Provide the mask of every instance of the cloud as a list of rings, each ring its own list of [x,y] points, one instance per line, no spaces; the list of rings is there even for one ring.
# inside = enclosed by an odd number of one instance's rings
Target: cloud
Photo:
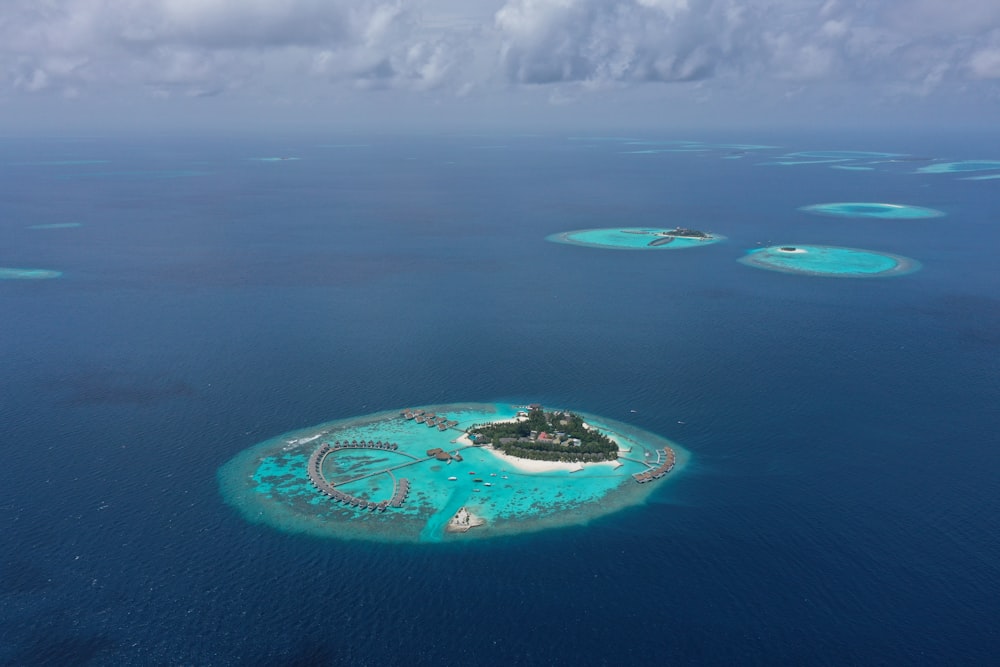
[[[414,4],[393,0],[112,0],[9,0],[0,19],[0,80],[16,89],[31,92],[92,85],[141,86],[164,96],[172,91],[199,95],[198,91],[261,87],[303,82],[312,74],[332,80],[381,80],[423,88],[440,84],[454,60],[450,54],[461,51],[455,39],[430,39],[420,31]]]
[[[963,0],[960,4],[927,0],[621,0],[149,0],[5,0],[0,17],[0,98],[56,95],[114,99],[129,95],[177,98],[243,96],[287,101],[337,98],[377,91],[404,91],[437,99],[508,96],[524,90],[530,99],[574,104],[590,95],[615,94],[625,89],[664,89],[666,83],[699,102],[781,96],[792,90],[800,100],[819,90],[841,91],[850,86],[889,95],[933,96],[935,91],[992,87],[1000,77],[1000,4],[992,0]]]
[[[508,81],[527,84],[618,82],[690,82],[710,79],[757,82],[903,83],[922,86],[943,84],[964,77],[993,78],[992,50],[983,50],[970,61],[969,49],[988,43],[991,32],[1000,29],[1000,4],[983,0],[970,0],[959,7],[934,0],[914,0],[905,4],[888,0],[829,0],[819,7],[812,0],[618,0],[510,0],[496,13],[496,26],[501,35],[501,64]]]
[[[973,54],[969,62],[969,68],[973,77],[977,79],[1000,79],[1000,47],[991,47],[979,51]]]
[[[497,12],[495,22],[502,36],[501,61],[508,78],[513,82],[537,84],[562,82],[629,81],[694,81],[712,76],[717,63],[730,51],[739,47],[735,37],[741,18],[738,12],[728,13],[726,3],[717,3],[719,7],[688,0],[622,0],[614,3],[597,0],[512,0]]]

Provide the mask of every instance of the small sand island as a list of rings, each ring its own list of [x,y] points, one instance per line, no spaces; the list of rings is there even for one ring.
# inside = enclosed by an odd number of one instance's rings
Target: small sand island
[[[918,270],[921,266],[918,261],[902,256],[862,249],[830,246],[808,245],[785,245],[761,248],[750,251],[739,261],[750,266],[781,272],[815,276],[850,278],[865,278],[886,277],[906,274]]]
[[[681,249],[714,243],[723,240],[723,236],[690,228],[677,226],[671,229],[663,228],[607,228],[578,230],[554,234],[546,238],[552,242],[593,247],[636,250],[649,249]]]
[[[615,421],[560,409],[546,410],[539,405],[454,404],[386,412],[320,425],[263,442],[237,455],[218,471],[223,498],[249,520],[283,530],[336,538],[402,542],[435,542],[464,536],[495,537],[583,523],[644,501],[657,485],[647,483],[676,475],[690,457],[686,451],[656,435]]]
[[[472,528],[484,525],[487,522],[483,519],[470,512],[463,506],[459,510],[452,519],[448,521],[447,530],[450,532],[466,532]]]

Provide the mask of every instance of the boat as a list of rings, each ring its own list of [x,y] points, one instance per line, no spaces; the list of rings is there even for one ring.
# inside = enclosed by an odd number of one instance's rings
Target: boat
[[[478,479],[473,479],[473,482],[476,483],[482,483],[483,481],[484,480],[480,479],[476,478]]]
[[[485,482],[484,485],[485,486],[489,487],[492,486],[492,483],[488,482]]]
[[[449,478],[448,476],[448,481],[456,481],[457,479],[458,478],[454,476],[450,476]]]

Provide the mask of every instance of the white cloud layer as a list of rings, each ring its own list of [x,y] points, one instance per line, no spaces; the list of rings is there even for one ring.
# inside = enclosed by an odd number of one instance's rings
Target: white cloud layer
[[[995,86],[1000,77],[1000,4],[992,0],[825,0],[493,0],[175,0],[6,0],[0,10],[0,100],[53,95],[83,97],[113,94],[161,98],[239,95],[318,98],[399,90],[446,100],[474,93],[512,95],[531,89],[548,88],[548,99],[570,100],[612,89],[656,86],[697,88],[698,99],[711,99],[714,91],[732,96],[848,85],[920,96],[976,85]]]

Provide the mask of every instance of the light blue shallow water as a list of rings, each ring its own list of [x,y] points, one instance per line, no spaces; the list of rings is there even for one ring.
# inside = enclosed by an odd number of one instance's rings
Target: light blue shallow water
[[[872,202],[842,202],[840,203],[827,203],[804,206],[799,209],[809,213],[842,217],[857,217],[891,219],[914,219],[938,217],[945,215],[943,211],[924,207],[910,205]]]
[[[952,162],[931,164],[918,169],[918,173],[929,173],[933,174],[991,170],[1000,169],[1000,160],[967,160]]]
[[[10,268],[6,268],[0,267],[0,280],[31,280],[50,279],[59,277],[62,273],[58,271],[42,269]]]
[[[31,225],[27,227],[29,229],[40,230],[64,229],[81,227],[83,223],[75,222],[69,222],[67,223],[59,223],[41,224]]]
[[[894,153],[867,151],[844,151],[830,150],[828,151],[802,151],[789,154],[789,157],[826,158],[849,159],[859,159],[882,158],[901,157],[903,154]]]
[[[843,277],[879,277],[912,272],[919,268],[919,263],[911,259],[889,254],[860,249],[811,245],[800,245],[796,246],[776,246],[752,250],[739,261],[751,266],[783,272],[822,276]],[[781,248],[794,248],[794,250],[785,250]]]
[[[578,230],[551,235],[546,239],[553,242],[594,247],[639,250],[681,249],[708,245],[720,241],[724,237],[714,234],[704,239],[676,237],[671,242],[661,245],[649,245],[671,230],[666,228],[638,228],[606,228]]]

